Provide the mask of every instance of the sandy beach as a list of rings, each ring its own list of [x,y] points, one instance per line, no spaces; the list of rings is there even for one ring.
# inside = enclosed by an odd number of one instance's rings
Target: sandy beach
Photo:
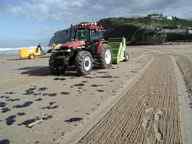
[[[180,44],[148,46],[128,46],[130,58],[128,62],[123,62],[119,65],[113,65],[111,69],[95,69],[88,76],[78,76],[73,72],[69,72],[64,76],[55,76],[50,74],[48,64],[48,57],[40,58],[33,60],[20,60],[15,56],[2,56],[0,59],[0,69],[1,73],[0,78],[0,137],[9,140],[11,144],[58,144],[77,143],[82,137],[86,138],[80,143],[103,143],[96,140],[100,139],[100,135],[91,135],[100,132],[97,123],[99,122],[104,125],[104,121],[114,115],[113,111],[118,110],[116,103],[123,104],[122,98],[126,96],[129,98],[126,107],[131,108],[134,112],[134,106],[140,102],[136,100],[142,99],[141,95],[136,99],[138,94],[136,90],[142,86],[137,84],[140,80],[143,84],[142,76],[145,75],[150,78],[154,73],[158,73],[162,69],[168,60],[167,67],[172,66],[168,71],[170,73],[177,67],[182,76],[183,84],[178,81],[175,73],[169,78],[174,80],[175,86],[182,85],[183,89],[179,91],[186,89],[190,89],[190,85],[185,85],[187,78],[191,84],[192,78],[188,72],[185,76],[185,70],[187,66],[183,66],[183,56],[188,63],[192,63],[192,47],[191,43],[184,44]],[[189,142],[189,135],[191,131],[185,131],[186,125],[192,117],[180,116],[180,112],[183,116],[183,111],[189,108],[190,99],[186,98],[186,101],[181,99],[181,104],[177,106],[179,93],[175,88],[173,101],[177,108],[175,110],[171,104],[169,111],[174,110],[174,113],[179,115],[175,118],[185,124],[175,123],[180,128],[171,131],[175,137],[178,136],[178,141],[182,144],[184,140]],[[159,77],[160,80],[167,73],[166,68]],[[86,133],[95,126],[92,133]],[[88,141],[91,136],[95,141]],[[134,120],[130,120],[134,126]],[[175,65],[173,63],[171,59],[174,59]],[[106,135],[107,138],[113,135]],[[158,106],[163,108],[163,104]],[[31,125],[33,121],[37,122]],[[144,110],[140,108],[136,110]],[[187,114],[191,113],[191,109]],[[107,112],[109,116],[105,116]],[[160,70],[155,72],[155,69]],[[134,99],[130,102],[129,99]]]

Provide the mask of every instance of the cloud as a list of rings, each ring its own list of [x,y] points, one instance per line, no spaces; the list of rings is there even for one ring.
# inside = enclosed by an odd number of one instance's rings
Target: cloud
[[[6,11],[12,14],[16,15],[20,15],[28,17],[32,17],[33,19],[42,20],[57,20],[61,21],[62,20],[68,23],[75,23],[81,21],[92,20],[96,20],[103,17],[124,16],[145,15],[149,13],[154,12],[164,13],[168,15],[174,15],[184,17],[190,17],[191,10],[190,6],[192,3],[190,0],[141,0],[106,0],[108,1],[100,0],[73,0],[75,1],[69,0],[31,0],[25,1],[17,0],[13,3],[9,3],[4,2],[4,3],[0,2],[1,6],[0,5],[1,11]]]

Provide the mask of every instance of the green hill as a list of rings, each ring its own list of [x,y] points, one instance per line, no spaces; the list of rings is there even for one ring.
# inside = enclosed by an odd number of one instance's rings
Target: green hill
[[[131,18],[118,17],[110,18],[101,19],[99,22],[100,22],[106,26],[106,27],[127,26],[132,25],[142,27],[153,27],[168,28],[172,29],[177,28],[185,28],[192,27],[192,21],[190,20],[183,19],[175,17],[172,17],[172,19],[168,19],[167,17],[164,17],[160,15],[155,17],[152,16],[154,15],[149,15],[145,17]]]
[[[122,17],[117,17],[105,18],[98,21],[98,23],[102,24],[105,27],[106,31],[104,35],[106,39],[110,37],[120,37],[124,36],[130,42],[135,44],[138,43],[152,44],[153,43],[161,43],[165,41],[191,41],[192,39],[192,35],[190,32],[189,34],[189,29],[192,29],[192,20],[183,19],[175,17],[164,17],[163,15],[159,14],[152,14],[145,17],[134,17],[130,18]],[[62,43],[69,40],[70,38],[66,34],[69,29],[65,29],[67,30],[62,30],[55,33],[55,34],[50,41],[50,44],[54,43]]]

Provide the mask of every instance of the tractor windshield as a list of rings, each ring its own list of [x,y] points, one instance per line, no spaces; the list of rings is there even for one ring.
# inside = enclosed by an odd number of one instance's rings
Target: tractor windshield
[[[90,34],[89,30],[85,29],[78,29],[75,36],[75,39],[82,40],[89,40],[90,38]]]

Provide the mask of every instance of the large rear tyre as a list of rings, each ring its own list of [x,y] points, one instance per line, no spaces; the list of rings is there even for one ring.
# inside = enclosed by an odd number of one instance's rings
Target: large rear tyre
[[[112,65],[112,54],[111,49],[104,45],[104,46],[101,51],[101,53],[99,57],[99,61],[101,69],[102,68],[110,68]]]
[[[79,51],[76,56],[75,61],[76,66],[78,74],[81,75],[85,75],[89,74],[93,67],[93,59],[91,53],[87,51]]]

